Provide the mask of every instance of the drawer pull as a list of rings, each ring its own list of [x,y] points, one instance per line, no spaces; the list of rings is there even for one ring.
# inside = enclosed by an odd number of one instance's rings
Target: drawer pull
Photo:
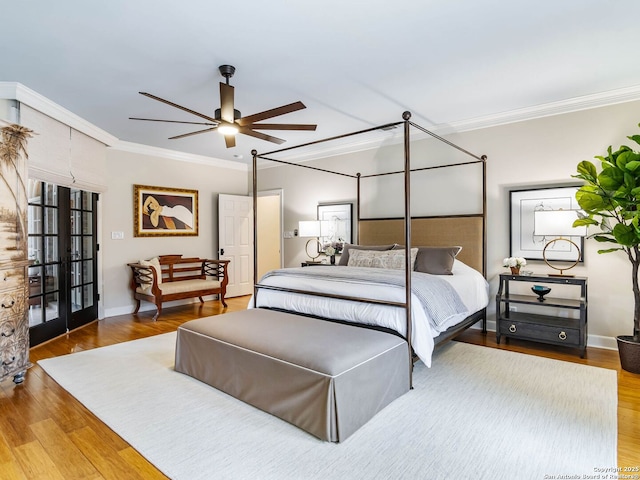
[[[515,333],[517,330],[516,325],[513,324],[509,326],[509,330],[511,333]]]
[[[5,331],[0,332],[0,337],[8,337],[12,336],[15,332],[15,328],[11,328],[10,330],[8,329]]]
[[[6,303],[4,302],[1,303],[2,308],[8,309],[13,307],[15,304],[15,300],[11,300],[8,304],[4,304]]]
[[[567,336],[565,332],[563,331],[561,331],[558,336],[560,340],[566,340],[567,338]]]

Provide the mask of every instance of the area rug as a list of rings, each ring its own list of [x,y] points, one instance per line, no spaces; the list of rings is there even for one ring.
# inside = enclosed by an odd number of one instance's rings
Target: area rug
[[[418,362],[414,375],[414,389],[389,405],[343,443],[337,444],[322,442],[294,426],[239,401],[211,387],[173,370],[176,333],[171,333],[40,361],[40,366],[62,386],[170,478],[178,480],[209,479],[367,479],[540,479],[593,473],[595,468],[616,466],[617,436],[617,375],[614,371],[461,343],[451,342],[436,351],[431,369]]]

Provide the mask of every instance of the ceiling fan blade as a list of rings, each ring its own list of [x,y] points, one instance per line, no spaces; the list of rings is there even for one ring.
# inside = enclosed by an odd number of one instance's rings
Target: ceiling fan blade
[[[273,124],[260,123],[256,124],[252,124],[247,126],[252,129],[265,130],[294,130],[315,131],[318,125],[310,124]]]
[[[226,135],[224,136],[225,140],[225,143],[227,148],[232,148],[236,146],[236,142],[235,135]]]
[[[197,122],[181,121],[167,120],[155,119],[141,118],[133,117],[129,117],[129,119],[136,120],[149,121],[160,122],[175,123],[184,124],[203,125],[216,126],[218,125],[210,122]]]
[[[236,122],[242,126],[247,126],[259,121],[289,113],[306,108],[306,107],[302,102],[298,101],[293,103],[258,113],[241,118]]]
[[[271,142],[278,144],[281,144],[285,142],[285,140],[265,134],[251,130],[249,127],[245,127],[241,126],[238,130],[242,133],[253,137]]]
[[[213,122],[217,123],[216,119],[194,111],[185,107],[179,105],[172,102],[156,96],[149,93],[143,92],[139,92],[140,94],[161,102],[179,109]]]
[[[215,130],[219,127],[216,126],[211,128],[210,128],[185,134],[169,137],[169,139],[178,139],[183,138],[194,135],[204,133]]]
[[[234,123],[234,87],[230,85],[220,82],[221,119],[229,123]]]

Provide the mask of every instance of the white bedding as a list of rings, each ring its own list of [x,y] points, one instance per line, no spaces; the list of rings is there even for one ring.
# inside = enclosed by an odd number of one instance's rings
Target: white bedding
[[[264,289],[258,289],[256,306],[276,308],[333,319],[385,327],[392,329],[404,336],[406,332],[406,317],[404,308],[392,306],[359,302]],[[431,366],[431,356],[434,346],[434,338],[441,332],[465,319],[468,315],[484,308],[488,303],[488,284],[480,273],[456,259],[453,269],[453,275],[438,276],[453,286],[468,310],[452,317],[447,322],[439,326],[430,320],[424,310],[414,306],[421,304],[412,294],[412,345],[416,354],[427,366]],[[338,282],[312,278],[280,276],[270,276],[261,280],[260,284],[301,290],[318,291],[330,294],[345,295],[397,302],[405,302],[405,289],[362,282]],[[322,269],[330,277],[333,269],[354,267],[328,266],[314,266],[305,268]],[[249,304],[250,309],[253,305],[253,299]]]

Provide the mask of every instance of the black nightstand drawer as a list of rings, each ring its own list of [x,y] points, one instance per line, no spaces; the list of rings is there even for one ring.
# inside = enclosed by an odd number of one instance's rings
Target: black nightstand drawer
[[[502,319],[500,322],[500,334],[516,338],[527,339],[573,346],[581,346],[579,330],[552,325],[546,325],[524,322],[508,319]]]

